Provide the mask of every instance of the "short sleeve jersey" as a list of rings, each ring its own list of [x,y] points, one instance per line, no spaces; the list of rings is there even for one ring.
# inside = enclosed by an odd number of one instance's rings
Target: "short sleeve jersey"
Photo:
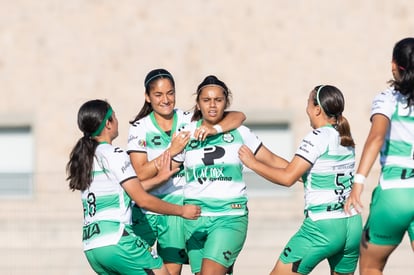
[[[246,126],[241,126],[234,130],[209,137],[204,141],[200,141],[192,137],[186,147],[183,153],[175,157],[173,160],[184,163],[186,180],[186,184],[184,188],[184,203],[200,205],[204,216],[243,215],[247,213],[247,202],[246,185],[242,176],[243,165],[238,156],[238,151],[241,145],[245,144],[255,153],[260,148],[261,144],[260,140]],[[188,130],[193,133],[196,128],[201,124],[201,121],[190,123]]]
[[[355,154],[353,148],[340,145],[340,139],[338,131],[330,125],[315,129],[304,138],[296,152],[296,155],[308,161],[312,166],[302,177],[304,185],[305,195],[305,213],[313,220],[337,218],[342,218],[347,216],[343,210],[344,204],[350,193],[353,180],[353,175],[355,167]]]
[[[183,112],[182,110],[176,109],[174,113],[172,130],[170,134],[168,134],[161,129],[156,120],[153,112],[132,124],[129,130],[128,143],[127,153],[135,152],[148,154],[147,155],[148,162],[156,158],[160,155],[170,146],[172,135],[181,128],[190,123],[192,115],[192,112]],[[184,172],[181,170],[172,177],[168,182],[157,188],[150,191],[151,194],[171,203],[178,204],[182,204],[183,198],[182,190],[184,183]],[[152,212],[144,210],[145,213],[157,214]]]
[[[126,223],[131,225],[131,200],[129,196],[122,187],[122,183],[129,179],[137,177],[135,172],[125,151],[109,144],[99,144],[96,150],[93,165],[93,179],[88,189],[81,192],[82,201],[84,213],[83,240],[84,250],[87,250],[99,247],[117,244],[122,235]]]
[[[390,123],[383,146],[380,152],[380,162],[382,169],[380,183],[383,189],[392,188],[414,188],[414,106],[407,107],[407,97],[392,88],[390,88],[379,94],[374,99],[372,105],[371,115],[380,114],[384,115],[389,119]]]

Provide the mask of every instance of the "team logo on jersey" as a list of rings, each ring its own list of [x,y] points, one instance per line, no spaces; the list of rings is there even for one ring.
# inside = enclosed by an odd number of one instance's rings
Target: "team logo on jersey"
[[[226,260],[229,260],[231,255],[233,254],[229,251],[225,251],[224,253],[223,251],[223,255]]]
[[[200,143],[200,141],[195,139],[193,139],[189,142],[188,146],[192,149],[194,149],[198,147]]]
[[[151,140],[151,142],[155,145],[161,145],[162,143],[160,142],[161,138],[161,136],[154,136]]]
[[[215,164],[215,160],[218,159],[222,158],[225,154],[225,150],[223,147],[217,146],[210,146],[212,147],[207,147],[203,149],[204,156],[202,159],[203,163],[206,165],[213,165]]]
[[[119,147],[115,147],[114,150],[115,153],[121,153],[124,151]]]
[[[223,136],[223,141],[228,142],[226,143],[230,143],[234,141],[234,137],[231,133],[227,132],[228,133],[224,133]]]
[[[142,147],[146,147],[146,141],[144,139],[140,139],[139,141],[138,139],[138,146]]]
[[[131,162],[129,161],[125,161],[123,166],[121,168],[122,173],[125,173],[127,171],[128,167],[132,166],[131,165]]]
[[[314,135],[318,135],[322,132],[320,130],[316,129],[315,129],[312,131]]]
[[[82,240],[84,241],[89,239],[93,237],[93,236],[101,233],[99,226],[97,223],[94,223],[87,226],[84,226],[83,231],[83,235]]]
[[[205,183],[208,181],[212,182],[217,181],[226,181],[230,182],[234,179],[230,176],[226,176],[224,172],[224,167],[214,167],[206,166],[203,168],[193,170],[193,178],[197,180],[199,184],[203,185]],[[241,204],[240,207],[238,207],[235,203],[234,206],[232,204],[232,208],[240,208],[241,208]]]

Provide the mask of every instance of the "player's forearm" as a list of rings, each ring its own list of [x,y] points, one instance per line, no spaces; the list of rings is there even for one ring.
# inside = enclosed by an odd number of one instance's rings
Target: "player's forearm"
[[[237,111],[229,111],[231,112],[226,112],[224,118],[220,122],[219,124],[224,132],[232,130],[237,128],[242,125],[243,122],[245,121],[246,117],[244,113]]]
[[[140,207],[160,214],[169,215],[182,216],[183,214],[183,207],[179,205],[169,203],[150,195],[147,195],[142,198],[137,202],[136,202]]]

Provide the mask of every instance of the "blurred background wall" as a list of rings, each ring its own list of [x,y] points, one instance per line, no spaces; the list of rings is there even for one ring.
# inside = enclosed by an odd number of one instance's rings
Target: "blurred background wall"
[[[391,55],[394,42],[414,34],[414,2],[406,0],[326,1],[322,0],[306,1],[302,0],[282,1],[213,0],[175,1],[44,0],[40,1],[18,0],[10,1],[0,0],[0,148],[3,153],[0,158],[0,269],[2,274],[92,274],[81,249],[81,234],[82,212],[79,194],[70,192],[66,181],[65,168],[70,150],[81,135],[76,124],[77,110],[84,101],[96,98],[107,99],[115,109],[120,123],[120,135],[115,144],[126,147],[128,124],[142,106],[144,98],[143,80],[149,70],[162,67],[167,69],[175,76],[178,107],[189,111],[193,105],[195,88],[207,74],[214,74],[226,82],[234,94],[231,109],[242,110],[247,116],[247,124],[254,126],[273,125],[287,132],[288,139],[281,142],[272,137],[272,127],[265,127],[263,137],[269,135],[269,147],[283,151],[285,157],[290,158],[300,140],[311,129],[305,111],[308,94],[318,84],[332,84],[341,89],[346,97],[345,117],[350,121],[359,156],[369,128],[370,104],[375,94],[386,88],[391,75]],[[262,198],[259,192],[251,198],[254,207],[257,201],[282,204],[267,204],[263,218],[275,225],[281,221],[299,224],[302,217],[303,197],[299,184],[291,190],[272,190],[288,195]],[[267,274],[289,235],[276,240],[267,261],[254,260],[256,274]],[[248,270],[247,256],[238,265],[238,274],[252,274]],[[378,172],[377,166],[368,178],[371,189],[376,183]],[[364,195],[367,212],[370,195],[369,187]],[[263,212],[251,211],[252,223]],[[247,244],[246,251],[256,249],[259,254],[262,248]],[[256,229],[262,228],[257,220]],[[254,235],[254,228],[248,233]]]

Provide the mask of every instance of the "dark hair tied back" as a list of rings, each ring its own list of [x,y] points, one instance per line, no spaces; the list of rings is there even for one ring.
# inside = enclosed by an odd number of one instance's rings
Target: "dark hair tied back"
[[[344,97],[342,93],[337,87],[329,85],[323,86],[317,86],[314,88],[315,92],[314,99],[314,105],[320,105],[321,108],[329,118],[335,118],[336,122],[333,126],[339,133],[341,140],[341,145],[354,147],[355,145],[354,141],[352,137],[350,128],[349,124],[347,120],[342,114],[344,110],[345,106],[345,102]]]
[[[175,88],[175,82],[173,77],[171,73],[165,69],[159,68],[160,69],[155,69],[150,71],[146,76],[144,80],[145,93],[146,93],[149,97],[152,85],[156,80],[163,79],[165,78],[170,80],[173,87]],[[144,103],[141,109],[134,119],[130,121],[130,124],[134,124],[135,122],[151,113],[153,109],[150,102],[144,101]]]
[[[411,106],[414,105],[414,38],[410,37],[401,40],[395,44],[393,51],[392,57],[398,68],[401,78],[389,81],[390,84],[399,92],[407,97],[407,106]]]
[[[91,100],[83,104],[79,109],[77,121],[79,129],[83,132],[83,136],[78,141],[70,153],[70,157],[66,169],[68,175],[67,179],[69,182],[69,188],[72,190],[86,190],[90,185],[93,178],[92,174],[94,154],[99,142],[90,136],[97,130],[104,119],[108,111],[111,107],[108,102],[96,99],[98,100]],[[108,120],[112,120],[111,116]]]

